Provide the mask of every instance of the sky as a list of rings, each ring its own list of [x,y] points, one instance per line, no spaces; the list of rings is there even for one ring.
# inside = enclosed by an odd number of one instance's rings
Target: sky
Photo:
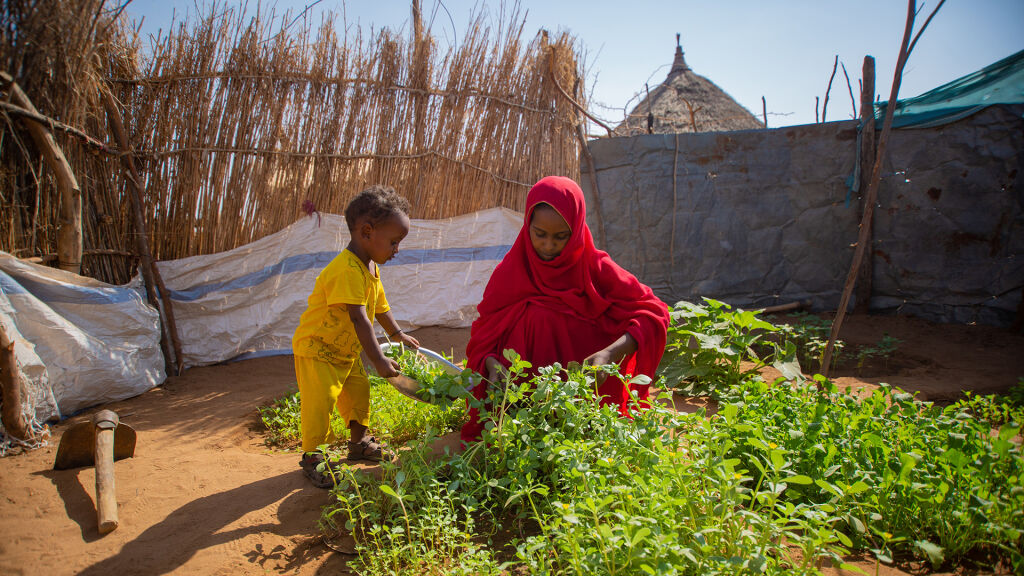
[[[815,96],[823,101],[836,57],[847,70],[855,97],[865,55],[875,57],[877,95],[887,101],[906,20],[907,2],[898,0],[618,0],[522,0],[517,4],[525,18],[524,39],[530,39],[542,28],[554,33],[566,31],[575,36],[584,61],[591,112],[609,124],[617,124],[638,101],[646,83],[652,88],[666,79],[673,60],[678,32],[689,68],[718,85],[757,117],[762,119],[762,96],[766,103],[769,128],[816,122]],[[923,33],[906,64],[898,98],[914,97],[1024,49],[1024,0],[947,0]],[[327,9],[344,15],[346,22],[366,30],[385,27],[411,34],[411,1],[403,0],[263,0],[279,14],[291,10],[294,15],[314,3],[308,12],[319,22],[318,11]],[[450,0],[421,0],[423,14],[442,50],[463,37],[475,11],[482,11],[497,24],[503,5],[500,1]],[[144,38],[185,18],[195,19],[198,0],[133,0],[124,11],[134,21],[141,19]],[[831,86],[826,120],[850,119],[855,114],[841,66]],[[917,0],[916,33],[940,0]],[[247,7],[252,13],[256,5],[252,0]],[[505,11],[516,4],[504,2]]]

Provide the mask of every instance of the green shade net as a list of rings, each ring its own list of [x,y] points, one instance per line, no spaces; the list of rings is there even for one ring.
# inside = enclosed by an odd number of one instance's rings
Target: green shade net
[[[913,127],[917,128],[938,126],[959,120],[977,112],[988,106],[1002,104],[1024,104],[1024,49],[982,69],[912,98],[898,101],[892,127]],[[880,128],[886,112],[887,101],[875,104],[876,125]]]

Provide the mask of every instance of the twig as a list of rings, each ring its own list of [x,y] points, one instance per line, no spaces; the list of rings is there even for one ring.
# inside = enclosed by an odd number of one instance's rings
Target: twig
[[[946,0],[941,0],[936,7],[929,16],[921,28],[915,36],[909,47],[907,51],[907,57],[911,53],[921,35],[938,11],[942,6]]]
[[[823,102],[822,109],[821,122],[826,123],[827,108],[831,87],[837,70],[838,60],[838,55],[836,55],[832,72],[828,84]]]
[[[845,64],[841,63],[842,68],[846,81],[848,88],[849,94],[851,99],[852,113],[852,118],[857,118],[857,112],[856,101],[853,94],[852,89],[852,85],[846,69]]]
[[[553,59],[549,57],[548,61],[551,78],[553,84],[559,93],[575,108],[586,117],[606,130],[610,138],[612,136],[613,130],[608,126],[592,115],[583,107],[572,98],[559,84],[556,77],[555,78]]]
[[[24,108],[5,101],[0,101],[0,106],[5,112],[26,118],[43,124],[54,131],[59,130],[75,137],[81,140],[86,144],[109,154],[116,155],[119,151],[110,147],[80,130],[71,126],[39,113],[28,110]]]

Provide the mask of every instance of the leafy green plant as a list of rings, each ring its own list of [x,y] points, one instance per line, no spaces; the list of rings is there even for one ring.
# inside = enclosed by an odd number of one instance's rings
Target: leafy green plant
[[[338,501],[325,512],[335,527],[350,530],[359,543],[363,573],[440,573],[436,564],[424,567],[422,550],[432,549],[436,532],[416,528],[446,523],[444,532],[463,541],[509,542],[491,554],[505,553],[510,559],[500,564],[493,554],[487,570],[509,567],[535,574],[817,574],[817,561],[823,557],[843,566],[841,537],[832,526],[815,523],[816,515],[802,508],[780,519],[770,502],[753,509],[758,500],[748,486],[764,479],[741,472],[738,459],[727,457],[731,442],[724,429],[714,425],[701,414],[678,414],[658,404],[627,419],[594,401],[595,384],[607,367],[542,367],[533,378],[525,376],[532,366],[513,355],[507,388],[495,387],[489,398],[476,404],[489,415],[482,440],[465,451],[438,459],[426,458],[427,444],[414,441],[400,465],[385,464],[381,479],[353,472],[350,482],[337,491]],[[445,569],[467,572],[463,556],[451,550]],[[465,562],[478,562],[483,556],[475,555]],[[795,553],[791,545],[802,546],[803,553]]]
[[[825,349],[831,334],[832,322],[816,315],[804,312],[796,312],[791,315],[793,322],[779,326],[784,338],[795,345],[801,365],[809,367],[816,366],[816,370],[820,371]],[[837,368],[841,360],[846,343],[840,339],[836,339],[833,346],[833,352],[830,364],[832,369]]]
[[[883,359],[886,369],[888,366],[888,361],[896,350],[902,341],[899,339],[891,336],[886,333],[882,337],[879,342],[873,345],[864,347],[858,350],[857,357],[858,361],[857,366],[858,372],[863,369],[866,362],[873,359]]]
[[[967,411],[976,417],[985,421],[991,426],[997,428],[1005,424],[1014,423],[1024,423],[1024,378],[1020,378],[1014,386],[1009,389],[1005,395],[976,395],[970,391],[965,391],[965,397],[954,404],[957,408]]]
[[[736,385],[767,365],[775,367],[788,378],[801,378],[800,368],[796,358],[796,346],[791,342],[774,340],[766,336],[782,333],[781,329],[757,317],[758,311],[733,310],[727,303],[704,297],[704,305],[680,301],[670,310],[671,318],[665,355],[659,368],[659,375],[665,378],[669,386],[694,395],[707,394]]]
[[[809,383],[767,383],[750,380],[723,396],[721,410],[732,429],[730,455],[747,467],[760,470],[765,467],[765,452],[801,481],[789,481],[780,496],[787,506],[812,506],[824,510],[855,547],[874,551],[880,559],[890,560],[898,556],[916,556],[934,564],[956,563],[976,552],[1007,556],[1019,570],[1024,567],[1024,558],[1019,551],[1024,539],[1024,465],[1020,445],[1011,441],[1020,431],[1020,423],[1005,424],[995,433],[961,404],[942,408],[915,400],[911,395],[884,385],[864,399],[848,390],[840,393],[832,383],[817,376],[825,394]]]

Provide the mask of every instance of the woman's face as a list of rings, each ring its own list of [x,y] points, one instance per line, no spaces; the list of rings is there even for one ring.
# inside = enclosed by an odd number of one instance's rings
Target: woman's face
[[[566,246],[571,236],[571,230],[569,226],[559,213],[548,204],[540,203],[533,209],[529,228],[531,243],[538,256],[545,261],[551,261],[559,255]]]

